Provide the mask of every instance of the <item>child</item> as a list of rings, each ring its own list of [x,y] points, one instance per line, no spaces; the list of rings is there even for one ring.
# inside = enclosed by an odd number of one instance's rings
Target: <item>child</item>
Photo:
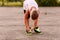
[[[25,0],[23,4],[24,14],[25,14],[24,18],[26,29],[27,34],[28,33],[32,33],[32,29],[33,30],[37,33],[40,33],[41,32],[38,27],[37,25],[38,21],[39,13],[37,2],[36,4],[35,0]],[[31,17],[33,21],[34,19],[34,24],[32,28],[29,26],[29,19]]]

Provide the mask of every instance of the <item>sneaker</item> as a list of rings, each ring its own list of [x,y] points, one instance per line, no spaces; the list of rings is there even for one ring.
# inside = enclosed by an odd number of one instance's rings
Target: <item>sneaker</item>
[[[31,33],[31,30],[28,31],[26,30],[27,33]]]
[[[26,33],[29,35],[33,34],[32,33],[32,31],[30,29],[28,32],[26,29]],[[29,28],[31,29],[31,27]]]
[[[31,30],[27,31],[26,29],[27,35],[32,35],[32,31]]]
[[[33,30],[37,33],[41,33],[40,29],[37,27]]]

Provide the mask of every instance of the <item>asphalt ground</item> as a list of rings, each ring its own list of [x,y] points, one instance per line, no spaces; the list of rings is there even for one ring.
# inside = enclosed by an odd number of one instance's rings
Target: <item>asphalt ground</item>
[[[38,25],[40,29],[43,33],[44,34],[37,34],[35,33],[30,36],[27,36],[25,31],[26,29],[25,30],[24,19],[24,15],[22,7],[0,7],[0,40],[60,40],[60,7],[39,7],[40,13],[38,23]],[[30,19],[30,25],[32,28],[33,23],[32,19],[31,21]]]

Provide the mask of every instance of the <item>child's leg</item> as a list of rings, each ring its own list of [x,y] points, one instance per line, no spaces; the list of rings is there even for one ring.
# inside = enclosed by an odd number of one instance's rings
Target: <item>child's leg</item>
[[[41,32],[38,26],[37,27],[38,23],[38,18],[34,20],[34,24],[32,28],[30,29],[33,30],[37,33],[41,33]],[[39,16],[39,15],[38,14],[38,16]]]
[[[31,18],[33,19],[34,23],[32,29],[31,27],[32,30],[37,27],[38,23],[38,19],[39,15],[35,9],[31,14]]]
[[[26,30],[30,31],[28,30],[30,30],[29,25],[29,19],[26,18],[26,15],[24,20],[25,22]]]
[[[34,28],[37,27],[38,19],[37,19],[35,20],[34,21]]]
[[[29,16],[30,16],[27,10],[24,17],[24,18],[26,29],[28,32],[30,30],[29,25]]]
[[[34,22],[34,24],[32,28],[30,29],[34,30],[34,28],[36,28],[38,23],[38,19],[35,19]]]
[[[36,33],[41,33],[41,32],[38,26],[37,27],[38,19],[36,19],[35,21],[34,19],[34,24],[33,28]]]

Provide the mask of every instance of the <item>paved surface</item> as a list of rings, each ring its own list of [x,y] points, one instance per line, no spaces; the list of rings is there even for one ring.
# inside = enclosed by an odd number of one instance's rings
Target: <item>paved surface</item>
[[[0,40],[60,40],[60,7],[41,7],[39,8],[41,13],[40,14],[39,20],[38,23],[39,27],[43,33],[42,35],[40,34],[34,34],[30,36],[27,36],[25,32],[24,19],[23,21],[24,16],[22,8],[16,7],[0,7]],[[31,21],[30,24],[30,26],[32,26],[32,22],[34,21]]]

